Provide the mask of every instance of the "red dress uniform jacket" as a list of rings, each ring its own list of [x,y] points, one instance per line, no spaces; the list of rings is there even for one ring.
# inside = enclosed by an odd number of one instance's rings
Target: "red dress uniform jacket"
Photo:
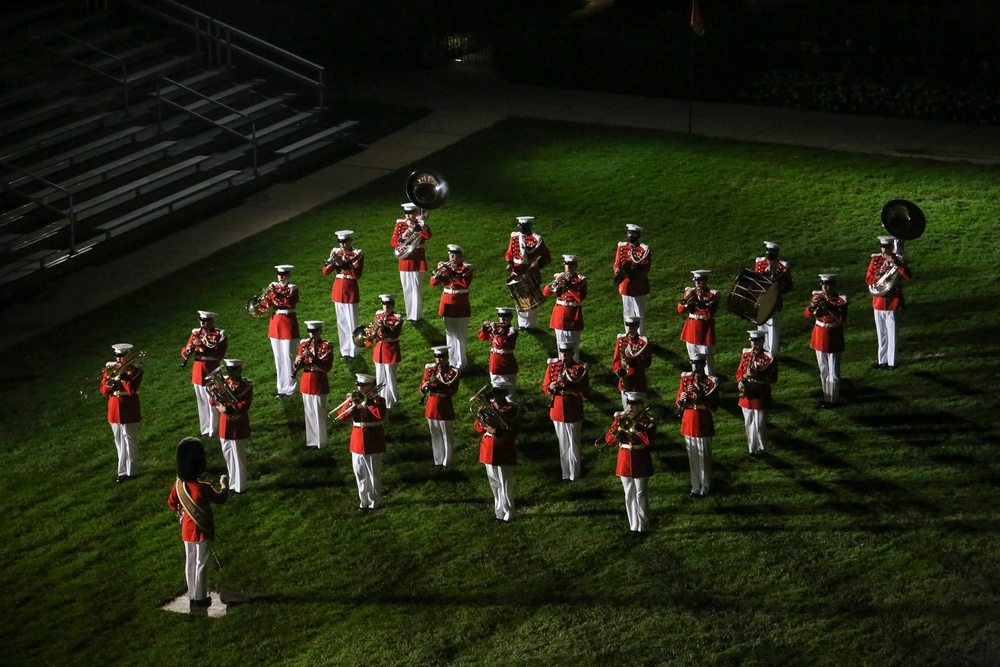
[[[714,427],[713,412],[718,408],[718,396],[716,391],[718,384],[716,377],[706,376],[697,381],[691,371],[682,374],[675,405],[683,410],[681,428],[682,435],[690,437],[709,437],[714,436]]]
[[[367,340],[366,345],[373,346],[373,363],[391,364],[398,363],[401,359],[399,339],[404,321],[395,313],[387,316],[384,311],[377,311],[374,320],[376,331],[374,342]]]
[[[386,413],[386,402],[379,394],[368,398],[365,403],[359,406],[349,403],[341,409],[337,419],[344,420],[351,418],[353,422],[353,426],[350,443],[350,452],[361,455],[383,453],[386,449],[386,444],[383,420]]]
[[[777,381],[777,364],[770,356],[763,352],[755,353],[752,348],[744,348],[736,373],[737,384],[742,383],[738,405],[750,409],[765,409],[769,407],[772,392],[771,385]]]
[[[324,263],[322,270],[323,275],[336,274],[332,289],[331,301],[338,303],[358,303],[360,299],[358,280],[362,277],[364,269],[364,259],[363,250],[353,249],[346,251],[340,248],[336,248],[332,252],[331,260],[335,258],[342,263],[350,265],[339,269],[332,264]]]
[[[101,395],[108,397],[108,422],[114,424],[124,424],[137,423],[141,421],[141,410],[140,401],[137,393],[143,377],[143,369],[132,366],[124,370],[117,382],[109,383],[109,371],[114,371],[119,365],[115,362],[110,362],[105,366],[100,388]]]
[[[269,338],[282,339],[300,339],[299,325],[295,311],[299,299],[299,293],[297,288],[293,283],[283,287],[277,282],[272,282],[270,291],[267,298],[267,303],[276,309],[270,319],[268,334]]]
[[[452,367],[442,371],[437,364],[426,364],[420,388],[423,393],[426,389],[425,418],[437,420],[455,420],[455,414],[452,399],[459,387],[459,371]]]
[[[833,353],[842,352],[845,348],[843,326],[846,319],[848,300],[846,296],[838,295],[826,300],[825,306],[814,314],[807,305],[803,315],[808,318],[815,316],[815,322],[811,338],[810,347],[815,350],[826,353]],[[812,296],[822,295],[822,291],[813,291]]]
[[[613,422],[605,437],[605,442],[609,444],[617,444],[619,448],[616,469],[616,476],[624,477],[642,478],[652,476],[653,472],[652,459],[649,449],[652,443],[652,438],[655,426],[652,422],[644,418],[639,420],[636,424],[636,430],[635,434],[623,433],[616,433],[620,420],[626,413],[622,411],[615,413]]]
[[[218,368],[227,351],[228,341],[224,330],[216,329],[208,331],[203,328],[192,329],[187,344],[181,349],[181,357],[186,360],[193,354],[195,358],[192,368],[192,383],[203,387],[205,378],[208,374]]]
[[[582,309],[582,302],[587,296],[587,277],[575,273],[566,280],[564,285],[558,287],[558,291],[552,287],[563,274],[556,274],[553,278],[553,282],[544,286],[542,290],[544,296],[556,295],[557,299],[550,320],[550,328],[568,331],[584,330],[584,323]]]
[[[477,431],[482,434],[480,449],[480,462],[489,465],[513,465],[517,464],[516,447],[516,439],[520,426],[520,408],[511,404],[501,407],[493,400],[493,404],[510,428],[505,430],[499,430],[494,434],[489,433],[485,426],[477,419],[474,424]]]
[[[625,334],[618,334],[613,355],[612,369],[617,375],[623,367],[627,374],[624,378],[619,378],[618,387],[620,391],[638,391],[645,392],[648,387],[646,371],[652,363],[652,354],[646,337],[638,336],[634,339]]]
[[[584,398],[589,391],[589,379],[588,368],[586,364],[574,361],[564,362],[561,358],[549,359],[542,387],[545,394],[554,397],[550,409],[550,420],[571,423],[583,421],[583,414]],[[555,391],[549,390],[552,382],[556,383]]]
[[[518,373],[518,364],[514,354],[514,350],[519,332],[510,326],[504,328],[497,325],[488,330],[481,328],[477,333],[479,340],[490,342],[489,373],[499,375],[509,375]]]
[[[400,272],[409,271],[426,271],[425,250],[423,245],[425,241],[431,238],[431,231],[425,222],[420,222],[418,226],[420,230],[419,233],[423,241],[420,241],[417,246],[406,259],[400,259],[398,269]],[[408,235],[409,225],[405,219],[397,219],[391,241],[391,246],[396,249],[401,243],[402,239]]]
[[[248,413],[253,399],[253,385],[251,381],[241,377],[238,381],[227,377],[224,381],[237,401],[233,403],[225,403],[225,412],[220,415],[219,433],[221,439],[232,440],[243,440],[250,437],[251,431]],[[210,398],[210,402],[214,405],[215,401]]]
[[[540,270],[551,263],[551,255],[541,235],[537,234],[523,234],[519,232],[512,232],[507,250],[505,254],[505,259],[513,264],[514,274],[518,275],[533,274],[537,282],[541,280]]]
[[[452,264],[448,263],[440,268],[448,270],[440,275],[436,272],[430,276],[430,284],[434,286],[442,286],[444,290],[440,299],[439,314],[444,317],[466,318],[471,316],[471,308],[469,296],[469,287],[474,275],[474,269],[472,265],[465,263]]]
[[[902,284],[899,282],[886,294],[882,296],[873,296],[873,310],[897,310],[902,308],[904,304]],[[866,276],[866,284],[874,285],[887,270],[886,265],[888,257],[880,253],[871,254],[871,259]],[[904,264],[897,264],[899,276],[908,281],[912,276],[911,270]]]
[[[214,518],[211,503],[225,503],[229,495],[216,491],[208,482],[184,482],[177,479],[168,499],[168,506],[174,511],[183,513],[181,520],[182,538],[183,542],[199,542],[214,538]],[[210,533],[202,530],[183,509],[177,490],[177,484],[184,484],[190,496],[203,512],[208,519],[208,528],[212,529]]]
[[[780,260],[773,263],[765,257],[757,257],[755,261],[754,272],[765,276],[778,284],[778,295],[774,309],[775,311],[779,311],[783,309],[783,295],[788,292],[793,288],[791,273],[787,262]]]
[[[293,371],[304,370],[299,387],[302,394],[325,395],[329,393],[329,386],[327,374],[331,370],[333,362],[333,347],[329,341],[323,340],[318,344],[314,344],[311,338],[301,340],[297,355],[293,361]]]
[[[715,345],[715,322],[714,318],[719,304],[719,298],[717,290],[709,290],[701,295],[696,297],[692,303],[685,305],[683,301],[678,303],[677,308],[678,313],[686,313],[688,318],[683,326],[679,339],[694,345]]]
[[[642,296],[650,293],[650,289],[648,275],[650,267],[650,250],[648,245],[640,243],[634,246],[626,242],[619,242],[613,268],[616,274],[620,270],[628,270],[628,276],[619,283],[618,290],[621,295],[632,296]]]

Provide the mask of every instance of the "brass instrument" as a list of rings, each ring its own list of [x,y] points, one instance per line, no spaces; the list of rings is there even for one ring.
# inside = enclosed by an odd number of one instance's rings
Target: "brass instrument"
[[[433,172],[424,172],[414,171],[408,178],[405,187],[406,196],[410,202],[422,209],[431,210],[438,208],[444,204],[449,192],[448,184],[441,175]]]
[[[324,261],[324,267],[329,268],[335,268],[339,273],[353,268],[360,257],[360,254],[356,254],[353,258],[347,260],[343,259],[341,254],[337,252],[337,249],[332,250],[329,258]]]
[[[900,256],[892,252],[882,267],[883,273],[874,284],[868,285],[869,293],[874,296],[883,296],[887,294],[894,288],[898,281],[899,275],[898,264],[903,262]]]
[[[756,377],[760,370],[760,366],[755,355],[751,355],[747,370],[743,377],[740,380],[738,384],[738,392],[739,398],[746,398],[751,390],[755,385],[761,384]]]
[[[885,204],[881,212],[882,225],[896,240],[885,272],[876,283],[868,286],[869,292],[874,296],[883,296],[889,293],[898,282],[899,276],[897,264],[902,263],[903,241],[917,239],[925,231],[926,221],[924,214],[917,205],[906,200],[892,200]]]
[[[381,382],[368,392],[356,389],[346,395],[346,399],[340,404],[328,412],[328,416],[332,417],[336,417],[343,408],[352,403],[356,405],[361,405],[369,398],[377,394],[386,384]]]
[[[401,260],[408,258],[419,245],[422,240],[421,234],[422,230],[421,225],[418,225],[406,231],[400,240],[400,244],[394,249],[394,254],[396,258]]]
[[[633,435],[638,432],[640,423],[651,424],[655,421],[650,414],[648,417],[647,414],[653,404],[652,402],[645,406],[641,411],[633,415],[623,414],[619,419],[616,434]]]
[[[830,316],[834,315],[831,304],[828,297],[824,293],[820,293],[813,296],[808,307],[813,316],[816,317]]]
[[[247,300],[246,305],[247,314],[251,317],[258,318],[270,317],[272,308],[268,302],[268,297],[274,293],[274,289],[273,285],[268,285],[261,293],[252,296]]]
[[[550,289],[559,296],[569,287],[570,276],[568,273],[563,272],[554,276],[553,280],[550,284]]]
[[[491,385],[487,384],[482,387],[470,400],[470,413],[482,424],[493,431],[510,430],[510,427],[499,410],[493,404],[490,399],[488,393],[485,397],[483,394],[492,391]]]
[[[457,275],[451,263],[446,261],[440,261],[432,273],[432,277],[439,281],[450,283],[454,280]]]
[[[208,373],[205,377],[206,382],[205,388],[211,399],[217,405],[230,406],[234,406],[239,403],[239,399],[234,395],[221,372],[222,368],[221,366]]]
[[[144,351],[140,351],[126,358],[120,366],[112,371],[108,371],[105,379],[105,371],[102,371],[96,382],[99,386],[103,384],[111,385],[119,382],[125,370],[129,368],[138,366],[138,360],[148,354]],[[89,398],[90,392],[86,388],[80,390],[80,397],[84,399]],[[87,383],[88,387],[95,382],[93,381]]]
[[[688,308],[692,306],[701,299],[701,293],[695,288],[689,287],[685,289],[685,293],[680,302],[683,307]]]
[[[374,340],[378,331],[378,323],[377,319],[374,319],[369,325],[359,326],[352,333],[352,337],[353,341],[356,346],[364,346],[366,343]]]

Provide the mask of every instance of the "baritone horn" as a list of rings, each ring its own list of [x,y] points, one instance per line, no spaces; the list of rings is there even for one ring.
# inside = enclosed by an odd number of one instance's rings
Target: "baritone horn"
[[[482,387],[470,400],[470,413],[483,425],[496,430],[509,430],[510,427],[500,412],[491,402],[488,394],[491,390],[491,385],[487,384]]]

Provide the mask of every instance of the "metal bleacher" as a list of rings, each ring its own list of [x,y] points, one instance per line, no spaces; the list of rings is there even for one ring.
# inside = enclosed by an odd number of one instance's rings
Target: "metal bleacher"
[[[346,150],[358,122],[334,118],[324,106],[323,68],[169,0],[68,0],[62,5],[47,4],[0,20],[0,284],[34,280],[149,239],[234,202],[252,192]],[[242,76],[234,63],[243,61],[253,73]],[[272,92],[287,81],[290,91]]]

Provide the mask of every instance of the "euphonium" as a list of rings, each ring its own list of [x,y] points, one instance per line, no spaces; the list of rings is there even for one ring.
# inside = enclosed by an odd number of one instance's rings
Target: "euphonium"
[[[487,384],[482,387],[470,400],[470,413],[484,425],[495,430],[509,430],[510,427],[500,412],[492,403],[488,395],[484,396],[485,393],[491,390],[491,386]]]
[[[222,368],[221,366],[206,374],[205,378],[206,382],[205,387],[206,391],[214,403],[218,405],[231,406],[235,406],[239,401],[230,388],[221,373]]]

